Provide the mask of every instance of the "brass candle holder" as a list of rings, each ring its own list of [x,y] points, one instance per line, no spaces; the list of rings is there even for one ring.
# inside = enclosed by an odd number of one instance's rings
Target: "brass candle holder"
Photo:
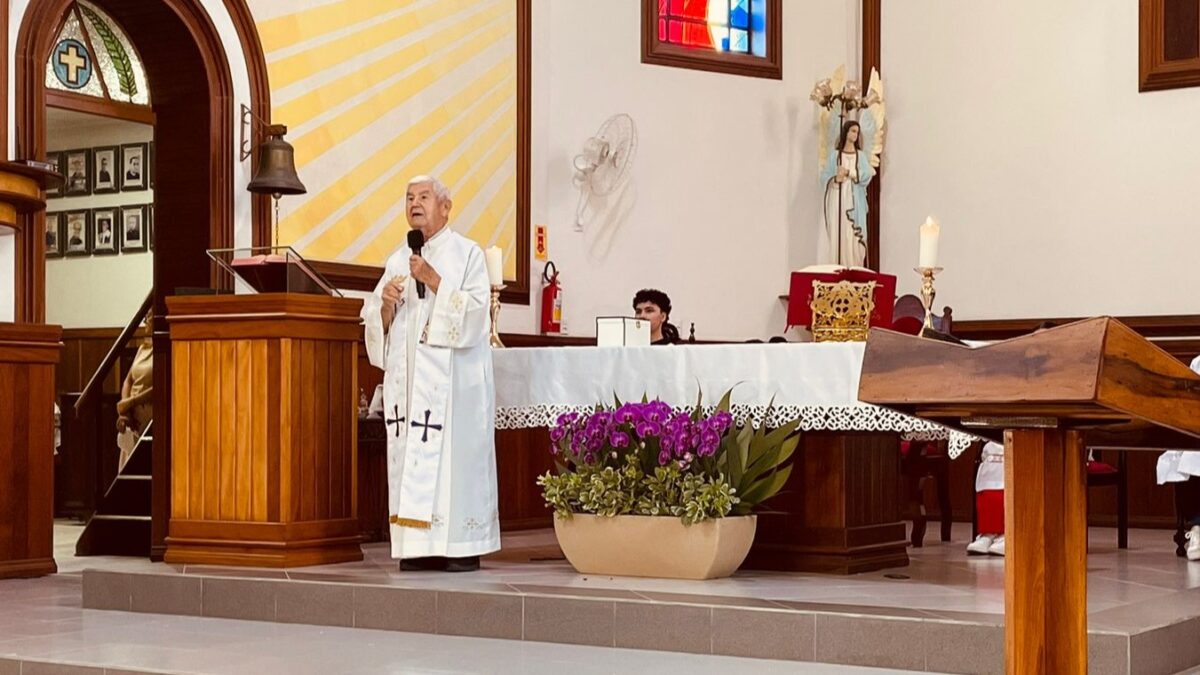
[[[505,346],[500,339],[498,329],[498,318],[501,306],[500,297],[500,293],[507,286],[503,284],[492,285],[490,314],[491,318],[491,324],[490,345],[494,348],[504,348]]]
[[[921,275],[923,279],[922,283],[921,294],[925,311],[925,317],[922,335],[927,331],[936,332],[933,322],[933,304],[936,294],[934,283],[936,274],[940,273],[945,268],[939,267],[919,267],[914,270]]]

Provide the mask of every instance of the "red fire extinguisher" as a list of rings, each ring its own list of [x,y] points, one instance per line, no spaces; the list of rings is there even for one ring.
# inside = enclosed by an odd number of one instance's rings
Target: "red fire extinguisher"
[[[562,329],[562,305],[563,289],[556,266],[551,261],[546,264],[542,274],[543,280],[541,314],[541,329],[544,334],[561,333]]]

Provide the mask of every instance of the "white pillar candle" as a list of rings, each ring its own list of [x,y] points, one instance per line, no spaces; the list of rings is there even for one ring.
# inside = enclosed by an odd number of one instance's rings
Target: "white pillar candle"
[[[486,264],[491,285],[496,286],[503,284],[503,255],[502,251],[499,247],[493,246],[487,249],[485,253],[486,260]]]
[[[931,217],[927,217],[926,221],[920,227],[920,243],[919,268],[937,268],[938,249],[940,230],[940,225]]]

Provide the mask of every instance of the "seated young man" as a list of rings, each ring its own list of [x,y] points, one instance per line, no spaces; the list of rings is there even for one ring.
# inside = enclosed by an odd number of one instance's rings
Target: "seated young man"
[[[671,310],[671,303],[669,297],[661,291],[654,289],[642,289],[635,294],[632,304],[635,311],[635,317],[649,322],[651,331],[651,345],[677,344],[680,340],[680,335],[678,329],[668,321]]]

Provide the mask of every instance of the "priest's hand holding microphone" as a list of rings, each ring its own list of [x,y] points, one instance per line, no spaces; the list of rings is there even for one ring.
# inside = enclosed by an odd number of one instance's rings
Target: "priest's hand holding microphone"
[[[385,285],[382,291],[383,304],[382,315],[384,331],[388,331],[398,309],[405,301],[404,294],[407,277],[401,276],[396,276]],[[419,248],[416,248],[414,254],[410,256],[410,270],[412,278],[417,281],[417,288],[419,297],[424,299],[426,287],[436,293],[440,286],[441,278],[435,269],[419,255]]]

